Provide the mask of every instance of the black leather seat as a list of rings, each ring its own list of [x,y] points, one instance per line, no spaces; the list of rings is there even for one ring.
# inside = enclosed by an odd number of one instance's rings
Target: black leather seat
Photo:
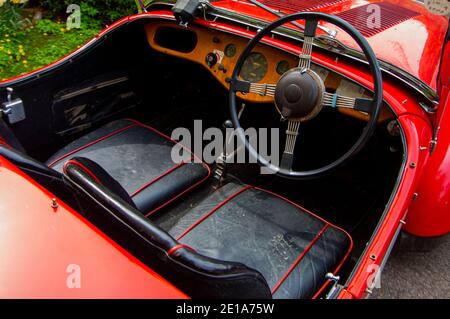
[[[255,187],[238,185],[231,183],[218,190],[178,221],[168,232],[185,247],[189,247],[201,255],[230,262],[239,262],[261,273],[266,280],[274,298],[312,298],[319,292],[326,281],[325,275],[329,272],[336,273],[348,256],[352,248],[352,239],[345,231],[316,216],[297,205],[277,195]]]
[[[137,239],[140,244],[132,244],[129,249],[143,249],[142,256],[162,274],[188,293],[192,297],[241,298],[311,298],[320,294],[327,281],[326,276],[328,272],[337,273],[352,250],[352,239],[346,232],[284,198],[278,195],[256,187],[230,183],[217,190],[181,217],[162,229],[152,222],[152,213],[205,180],[211,174],[207,166],[190,162],[183,164],[174,164],[170,156],[175,142],[154,129],[131,120],[120,120],[112,123],[75,141],[53,156],[48,162],[49,166],[65,173],[71,183],[88,197],[80,203],[88,206],[84,209],[89,215],[91,205],[100,204],[92,218],[97,219],[104,213],[106,230],[114,225],[126,225],[122,231],[131,233],[119,236],[118,240],[126,239],[124,243]],[[194,156],[189,151],[186,162]]]
[[[85,136],[65,147],[47,161],[48,166],[62,173],[64,163],[75,157],[82,157],[95,162],[122,186],[131,198],[135,206],[147,217],[206,180],[210,174],[210,168],[206,165],[192,161],[193,155],[190,151],[185,152],[187,157],[181,164],[177,164],[172,161],[171,154],[175,142],[155,129],[135,121],[126,119],[113,122]]]
[[[95,218],[105,215],[110,220],[105,223],[106,230],[116,223],[117,218],[121,221],[118,225],[125,225],[124,231],[132,233],[117,238],[128,243],[138,235],[140,243],[131,247],[143,247],[142,258],[148,258],[150,265],[193,298],[310,298],[318,296],[327,283],[326,276],[328,272],[337,273],[352,250],[352,239],[346,232],[278,195],[255,187],[230,183],[217,190],[169,226],[160,227],[144,216],[134,208],[123,188],[117,183],[96,163],[84,158],[76,158],[65,163],[64,171],[69,181],[102,206],[95,213]]]

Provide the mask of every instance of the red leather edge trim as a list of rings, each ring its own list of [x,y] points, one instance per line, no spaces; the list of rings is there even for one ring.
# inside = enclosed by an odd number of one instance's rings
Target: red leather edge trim
[[[103,184],[101,182],[96,175],[92,173],[93,172],[79,162],[74,160],[69,160],[64,164],[63,169],[64,173],[67,174],[67,166],[71,164],[79,167],[88,173],[94,180],[96,182],[99,184]]]
[[[145,217],[149,217],[157,211],[163,208],[190,191],[200,185],[208,179],[211,175],[211,171],[210,167],[203,162],[188,148],[183,145],[177,141],[168,136],[152,127],[141,123],[136,120],[127,118],[127,120],[132,122],[139,126],[146,128],[166,139],[171,141],[175,144],[179,145],[191,154],[194,159],[198,160],[207,171],[207,176],[201,180],[180,193],[176,195],[171,199],[154,209],[145,215]],[[167,172],[159,176],[144,187],[143,187],[137,192],[133,193],[132,197],[139,193],[152,184],[175,170],[182,165],[177,165],[171,169]],[[182,163],[186,164],[185,162]]]
[[[178,244],[167,251],[167,254],[172,257],[175,252],[182,248],[188,249],[195,252],[195,250],[189,246],[182,244]]]
[[[255,189],[268,193],[277,197],[295,206],[305,212],[327,224],[331,227],[332,227],[341,231],[349,238],[351,243],[351,247],[353,247],[353,241],[349,233],[343,229],[329,222],[306,209],[292,201],[280,195],[275,193],[258,187],[254,187]]]
[[[332,227],[341,231],[349,238],[350,242],[349,248],[346,254],[343,258],[343,259],[336,269],[334,273],[334,275],[336,275],[350,255],[354,245],[353,240],[349,233],[343,229],[337,226],[332,224],[320,217],[290,200],[280,195],[273,192],[256,187],[254,188],[264,192],[265,192],[280,198],[295,206],[300,209],[316,218],[320,220],[331,227]],[[313,299],[316,299],[323,291],[329,283],[329,281],[326,281],[325,283],[313,297]]]
[[[171,173],[176,170],[182,166],[186,164],[186,162],[182,162],[171,168],[167,171],[158,176],[151,181],[145,184],[137,190],[130,195],[132,197],[136,196],[138,194],[154,183]]]
[[[185,236],[196,227],[209,217],[226,204],[233,199],[244,192],[254,187],[248,185],[235,193],[224,200],[196,222],[192,225],[180,235],[177,239],[177,241],[178,241]]]
[[[256,189],[267,193],[277,197],[283,200],[300,209],[304,211],[309,214],[318,219],[326,224],[328,224],[333,227],[338,228],[338,227],[333,225],[324,219],[313,213],[304,208],[298,204],[278,194],[271,191],[266,190],[258,187],[253,187]]]
[[[6,141],[1,135],[0,138],[0,145],[3,145],[11,149],[13,149]]]
[[[335,275],[337,274],[349,256],[353,248],[353,241],[350,237],[350,245],[348,250],[346,254],[341,262],[338,266],[333,273]],[[324,284],[313,297],[312,299],[317,299],[322,293],[330,283],[330,280],[327,280]]]
[[[148,129],[162,137],[173,142],[174,143],[182,146],[186,150],[191,153],[193,157],[199,161],[208,172],[207,176],[205,178],[188,188],[165,203],[148,213],[146,216],[147,217],[166,206],[178,198],[201,184],[208,179],[211,175],[211,171],[208,165],[204,163],[189,149],[175,140],[166,135],[152,127],[141,123],[136,120],[132,119],[123,119],[133,123],[133,124],[113,132],[103,137],[89,143],[60,157],[49,164],[49,168],[53,166],[60,161],[77,152],[120,133],[133,127],[140,126]],[[155,179],[140,188],[131,195],[131,198],[158,180],[162,178],[181,166],[179,163],[178,165],[172,168],[168,171],[159,176]],[[185,162],[182,163],[186,164]]]
[[[312,247],[319,239],[322,235],[328,228],[330,226],[327,222],[324,227],[322,229],[314,238],[302,252],[300,255],[287,271],[282,277],[279,282],[275,285],[271,292],[273,296],[275,293],[289,276],[292,272],[298,265],[304,257],[309,251]]]
[[[51,162],[48,166],[51,168],[56,164],[62,160],[73,154],[78,152],[86,148],[109,138],[129,129],[136,126],[136,122],[133,122],[134,124],[128,126],[115,131],[109,134],[91,142],[72,151],[58,158]]]
[[[152,127],[141,123],[136,120],[132,119],[125,119],[132,122],[139,126],[146,128],[150,130],[164,138],[171,141],[176,144],[181,146],[182,147],[190,153],[191,153],[193,157],[197,160],[198,160],[198,163],[201,163],[205,165],[201,159],[192,152],[192,150],[191,150],[182,144],[168,136]]]
[[[208,179],[211,175],[211,171],[209,167],[205,163],[204,166],[206,168],[208,172],[207,176],[198,182],[194,184],[185,190],[180,193],[176,195],[165,203],[159,206],[151,211],[144,216],[147,217],[148,217],[152,215],[156,212],[168,205],[180,197],[189,192],[193,189],[200,185]]]
[[[191,226],[181,235],[176,239],[179,241],[192,230],[235,197],[248,190],[252,188],[270,194],[279,198],[285,201],[307,213],[321,221],[326,225],[322,229],[311,242],[303,251],[294,264],[290,268],[287,272],[272,290],[272,294],[274,294],[307,253],[311,249],[315,242],[320,239],[321,235],[330,227],[337,229],[341,231],[349,238],[350,242],[349,248],[346,254],[336,269],[334,275],[338,272],[348,258],[353,247],[353,240],[349,234],[343,229],[330,223],[322,218],[304,208],[288,199],[280,195],[270,191],[258,187],[248,186],[240,190],[223,201],[207,214],[205,215],[198,221]],[[327,286],[328,282],[327,281],[313,297],[314,300]]]

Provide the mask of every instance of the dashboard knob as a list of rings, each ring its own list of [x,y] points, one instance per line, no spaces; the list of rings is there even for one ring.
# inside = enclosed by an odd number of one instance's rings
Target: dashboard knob
[[[234,128],[234,125],[232,121],[230,120],[228,120],[224,122],[223,127],[226,129]]]
[[[216,65],[218,61],[218,57],[217,57],[216,53],[212,52],[210,53],[208,53],[205,60],[207,65],[211,68],[215,65]]]

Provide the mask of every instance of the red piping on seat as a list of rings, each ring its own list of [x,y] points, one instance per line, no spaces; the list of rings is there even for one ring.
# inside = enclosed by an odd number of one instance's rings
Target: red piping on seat
[[[190,191],[200,185],[204,182],[210,177],[211,173],[210,167],[205,164],[202,165],[207,169],[208,173],[206,177],[191,186],[163,204],[154,209],[145,215],[145,217],[149,217],[155,213],[156,212],[168,205],[177,199]]]
[[[327,222],[324,227],[322,229],[308,245],[303,251],[294,263],[289,269],[286,273],[272,290],[272,295],[276,294],[275,293],[289,276],[292,272],[298,265],[304,257],[309,251],[312,247],[319,239],[326,230],[328,229],[329,225]]]
[[[344,264],[345,260],[346,261],[350,254],[353,248],[353,241],[351,237],[349,237],[350,239],[350,245],[348,250],[346,254],[341,262],[332,274],[336,275]],[[322,293],[330,283],[330,280],[327,280],[324,284],[313,297],[312,299],[317,299]]]
[[[178,244],[167,251],[167,254],[172,257],[175,252],[182,248],[188,249],[195,252],[195,250],[189,246],[182,244]]]
[[[215,207],[208,213],[201,218],[197,222],[192,225],[180,235],[177,239],[177,241],[178,241],[185,236],[196,227],[226,204],[230,201],[244,192],[254,187],[252,186],[246,186],[224,200],[221,203]]]
[[[184,149],[190,153],[194,159],[198,160],[202,165],[208,172],[206,177],[199,181],[180,193],[176,195],[171,199],[154,209],[145,215],[145,217],[149,217],[153,214],[171,203],[177,199],[190,191],[200,185],[208,179],[211,175],[211,170],[208,165],[207,165],[199,158],[188,148],[182,144],[168,136],[152,127],[141,123],[133,119],[125,119],[132,122],[139,126],[146,128],[157,134],[162,137],[173,142],[174,144],[179,145]],[[182,165],[178,165],[170,170],[170,171],[163,174],[146,186],[141,189],[137,192],[133,193],[132,197],[136,195],[140,192],[161,178],[167,175],[174,170],[180,167]]]
[[[51,162],[51,163],[47,166],[52,167],[59,162],[69,156],[89,147],[109,138],[129,129],[136,126],[136,123],[133,124],[115,131],[109,134],[91,142],[72,151],[62,156]]]
[[[181,146],[184,149],[191,153],[194,158],[200,163],[204,164],[202,160],[195,155],[192,150],[191,150],[179,142],[161,132],[152,127],[141,123],[133,119],[127,119],[127,120],[132,122],[135,123],[135,124],[148,129],[159,135],[164,138],[171,141],[176,144]]]
[[[295,206],[303,211],[320,220],[325,223],[325,224],[342,232],[349,238],[350,242],[349,248],[346,254],[343,258],[341,262],[336,269],[333,274],[336,275],[343,265],[349,256],[353,248],[354,244],[353,240],[349,233],[343,229],[337,226],[332,224],[320,217],[304,208],[292,201],[280,195],[273,192],[256,187],[254,188],[267,193],[268,193],[277,197]],[[319,290],[313,297],[313,299],[316,299],[323,291],[329,283],[329,280],[324,283],[324,284]]]
[[[178,198],[201,184],[208,179],[211,175],[211,171],[208,165],[204,163],[189,149],[180,143],[152,127],[141,123],[133,119],[124,119],[133,123],[133,124],[113,132],[103,137],[89,143],[60,157],[49,164],[49,168],[53,166],[57,163],[65,158],[86,148],[120,133],[129,129],[133,127],[139,126],[147,129],[166,139],[171,141],[176,144],[181,146],[192,155],[195,159],[199,161],[208,172],[207,176],[205,178],[188,188],[165,203],[148,213],[146,216],[147,217],[166,206]],[[162,178],[181,166],[181,163],[164,173],[153,180],[149,183],[143,186],[133,193],[131,197],[135,196],[149,186],[158,180]],[[187,164],[184,161],[183,164]]]
[[[138,194],[154,183],[171,173],[182,166],[186,164],[186,162],[182,162],[171,168],[167,171],[158,176],[148,183],[144,185],[130,195],[132,197],[136,196]]]
[[[257,187],[253,187],[256,189],[263,192],[270,194],[279,198],[302,210],[323,222],[326,224],[328,224],[331,226],[336,227],[327,221],[313,213],[307,210],[301,206],[290,200],[276,193],[264,189]]]
[[[2,139],[0,139],[0,145],[3,146],[7,147],[8,148],[13,150],[14,148],[7,143],[7,142]]]
[[[351,237],[348,232],[341,228],[329,222],[317,215],[313,213],[299,205],[292,201],[280,195],[270,191],[257,187],[253,187],[253,188],[267,193],[275,196],[293,205],[301,210],[318,219],[324,223],[329,225],[329,226],[339,230],[343,232],[350,240],[353,247],[353,241]]]
[[[330,223],[322,218],[304,208],[288,199],[280,195],[270,191],[256,187],[251,186],[247,186],[234,194],[223,201],[207,214],[205,215],[198,221],[191,226],[177,239],[178,241],[186,235],[201,223],[226,204],[234,198],[246,191],[252,188],[270,194],[283,200],[287,202],[310,215],[323,222],[325,225],[322,229],[308,245],[303,251],[294,264],[290,268],[287,272],[272,290],[272,295],[278,290],[283,283],[297,266],[312,247],[320,238],[326,230],[330,227],[337,229],[341,231],[349,238],[350,242],[349,248],[346,254],[336,269],[334,273],[335,275],[338,272],[351,253],[353,246],[353,240],[351,236],[343,229]],[[317,298],[321,293],[325,289],[329,282],[327,281],[321,288],[313,297],[313,299]]]
[[[67,173],[67,166],[71,164],[79,167],[82,169],[92,177],[94,181],[98,183],[98,184],[102,184],[100,180],[86,167],[82,164],[74,160],[68,160],[64,165],[63,170],[66,175]]]

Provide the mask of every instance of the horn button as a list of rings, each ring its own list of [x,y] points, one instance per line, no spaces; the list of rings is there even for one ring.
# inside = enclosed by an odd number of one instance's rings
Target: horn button
[[[283,118],[290,120],[305,121],[310,120],[316,116],[321,111],[323,103],[323,96],[325,89],[323,81],[315,72],[310,69],[306,70],[304,69],[296,68],[289,71],[282,76],[277,84],[275,92],[275,104],[279,112]]]

